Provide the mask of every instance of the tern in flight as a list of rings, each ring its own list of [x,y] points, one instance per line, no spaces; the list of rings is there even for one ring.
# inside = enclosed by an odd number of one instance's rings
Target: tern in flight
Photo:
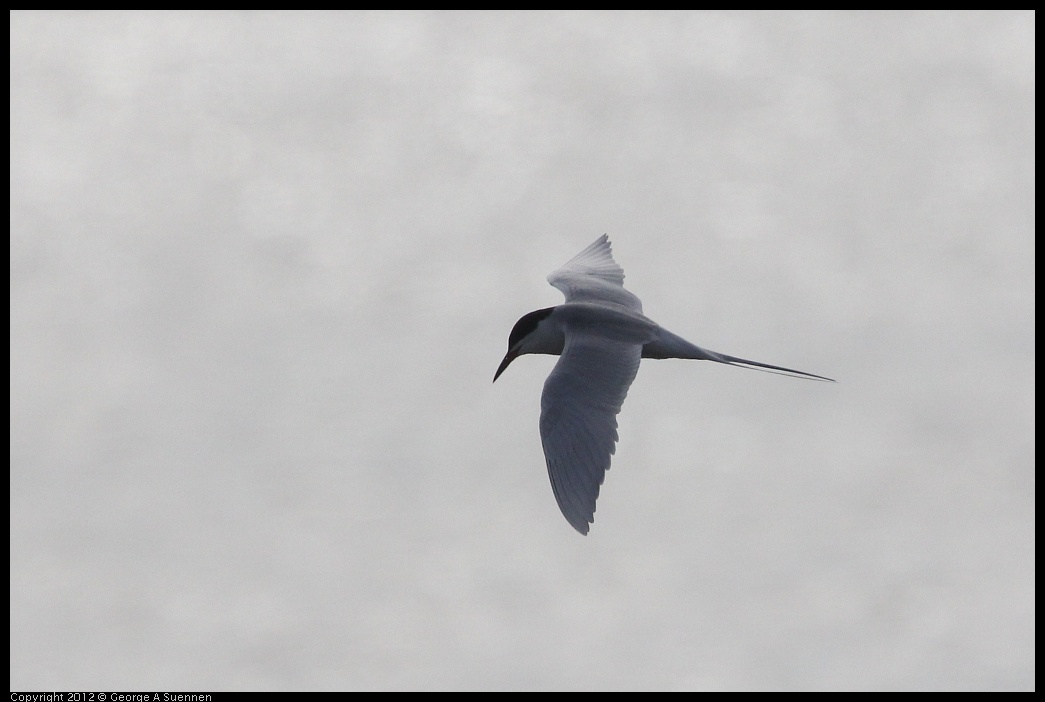
[[[546,279],[565,295],[565,304],[533,311],[518,319],[509,336],[507,352],[495,374],[494,382],[519,355],[544,354],[561,356],[544,384],[539,426],[548,471],[555,498],[566,520],[581,534],[587,534],[594,517],[596,501],[618,439],[616,419],[642,358],[663,359],[671,358],[704,360],[810,379],[833,382],[831,378],[709,351],[693,344],[661,327],[643,314],[640,299],[623,287],[624,270],[614,261],[608,236],[604,234]]]

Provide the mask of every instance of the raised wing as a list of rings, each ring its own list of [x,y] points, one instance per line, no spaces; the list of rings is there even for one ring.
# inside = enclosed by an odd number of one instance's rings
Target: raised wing
[[[612,251],[608,236],[604,234],[592,244],[578,254],[560,268],[550,274],[547,279],[550,284],[563,292],[567,302],[593,302],[617,304],[634,311],[642,312],[641,300],[623,288],[624,270],[612,259]]]
[[[587,534],[594,515],[596,500],[618,438],[616,418],[640,364],[642,345],[582,333],[568,332],[563,353],[545,383],[541,404],[540,432],[550,479],[555,497],[565,518],[580,533]]]

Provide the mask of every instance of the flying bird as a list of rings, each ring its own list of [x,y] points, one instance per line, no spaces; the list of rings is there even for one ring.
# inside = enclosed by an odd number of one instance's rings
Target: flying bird
[[[561,356],[544,384],[539,426],[549,477],[557,503],[567,521],[580,533],[586,535],[594,518],[596,501],[618,439],[616,419],[642,358],[663,359],[671,358],[703,360],[815,380],[834,382],[831,378],[709,351],[693,344],[660,326],[643,314],[640,299],[623,287],[624,271],[614,260],[608,236],[604,234],[546,279],[565,295],[565,304],[533,311],[518,319],[508,338],[508,349],[494,376],[495,382],[514,359],[525,354],[545,354]]]

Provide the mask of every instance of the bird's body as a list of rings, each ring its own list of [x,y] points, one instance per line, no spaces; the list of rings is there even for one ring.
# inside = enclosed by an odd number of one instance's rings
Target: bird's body
[[[624,272],[614,260],[608,238],[605,234],[547,278],[549,282],[565,294],[565,304],[528,313],[518,320],[509,337],[508,350],[494,377],[494,381],[516,357],[527,354],[548,354],[561,356],[544,385],[541,404],[540,432],[553,492],[564,516],[577,531],[586,535],[594,514],[596,500],[618,438],[616,416],[636,375],[641,358],[706,360],[812,379],[830,381],[824,377],[709,351],[693,344],[659,326],[643,314],[640,299],[623,287]]]

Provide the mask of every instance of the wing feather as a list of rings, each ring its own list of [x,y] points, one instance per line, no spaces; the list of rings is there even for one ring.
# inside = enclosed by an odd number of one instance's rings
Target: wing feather
[[[593,519],[596,501],[618,439],[616,418],[639,367],[642,347],[640,343],[611,340],[592,334],[567,332],[563,353],[543,387],[540,429],[550,481],[558,504],[567,521],[582,534],[586,534]]]
[[[617,304],[631,310],[642,312],[641,301],[623,287],[624,275],[623,269],[614,261],[608,236],[604,234],[560,268],[552,272],[548,277],[548,282],[563,293],[567,302],[593,302]]]

